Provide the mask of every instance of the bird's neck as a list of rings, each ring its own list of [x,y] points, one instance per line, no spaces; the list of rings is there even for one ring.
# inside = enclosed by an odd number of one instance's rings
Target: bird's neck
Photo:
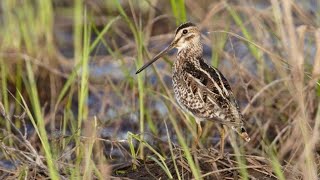
[[[182,67],[186,65],[191,63],[195,67],[199,67],[200,65],[200,61],[202,61],[203,51],[202,44],[201,44],[197,47],[186,47],[178,51],[177,58],[177,59],[174,63],[174,69],[177,71],[184,69]]]
[[[180,56],[185,58],[188,57],[202,57],[203,55],[203,46],[201,42],[196,42],[198,43],[193,43],[189,45],[186,45],[186,46],[179,49],[178,50],[178,57]]]

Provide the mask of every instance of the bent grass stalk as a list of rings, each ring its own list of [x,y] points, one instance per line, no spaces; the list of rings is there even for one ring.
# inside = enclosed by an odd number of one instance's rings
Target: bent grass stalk
[[[164,123],[166,128],[166,132],[167,134],[169,147],[171,155],[171,158],[173,162],[176,173],[179,180],[181,180],[181,178],[178,167],[177,166],[176,160],[176,156],[173,151],[173,148],[170,135],[169,132],[166,121],[164,119]]]
[[[253,38],[254,39],[252,35],[249,31],[245,26],[239,14],[230,6],[226,3],[225,4],[227,9],[234,21],[239,27],[244,36],[248,41],[253,42]],[[262,54],[260,50],[256,47],[251,44],[247,43],[249,50],[253,56],[259,63],[258,70],[260,73],[260,77],[263,77],[264,65],[264,63],[262,59]]]
[[[150,158],[156,162],[165,172],[167,174],[168,178],[173,179],[173,177],[171,173],[169,168],[168,167],[165,162],[166,158],[164,157],[159,153],[150,145],[142,139],[141,139],[139,135],[136,135],[130,132],[128,132],[128,138],[130,146],[131,153],[134,158],[136,158],[135,152],[132,140],[133,138],[137,140],[141,143],[145,145],[144,146],[153,152],[160,160],[160,161],[151,156],[148,157]],[[161,160],[161,164],[160,162]]]
[[[184,152],[189,165],[191,169],[193,175],[195,179],[202,179],[201,176],[201,174],[199,170],[200,168],[196,165],[190,152],[190,151],[189,147],[188,147],[184,137],[181,132],[179,127],[176,121],[173,117],[171,113],[169,113],[169,118],[172,124],[173,125],[177,135],[180,146],[181,145]]]
[[[29,60],[26,63],[27,68],[27,72],[28,84],[26,81],[26,85],[27,89],[31,102],[33,110],[33,113],[30,111],[28,107],[21,94],[19,93],[22,100],[27,113],[36,131],[41,142],[43,148],[45,152],[45,155],[49,169],[49,174],[50,178],[54,180],[58,180],[59,176],[55,165],[51,151],[51,148],[49,144],[47,133],[45,127],[44,119],[41,111],[41,107],[40,103],[37,89],[36,84],[36,80],[35,82],[33,71]],[[31,114],[34,114],[34,118],[33,115]]]
[[[236,137],[234,132],[231,132],[231,143],[232,147],[234,150],[236,158],[236,160],[238,163],[240,169],[241,179],[246,180],[250,179],[249,178],[249,174],[248,174],[246,162],[244,156],[241,154],[244,154],[242,149],[238,146],[236,139],[238,137]]]
[[[267,152],[271,158],[271,164],[276,175],[279,180],[285,180],[285,177],[282,171],[281,165],[276,155],[277,154],[276,150],[274,146],[270,146],[267,151]]]
[[[138,55],[135,63],[137,69],[143,65],[143,59],[142,61],[143,53],[143,46],[142,33],[137,27],[130,19],[125,12],[121,5],[118,1],[115,1],[117,9],[128,25],[134,37],[137,49],[137,53]],[[140,134],[140,138],[143,139],[144,131],[144,115],[145,113],[144,108],[144,94],[145,96],[144,89],[143,76],[141,72],[137,77],[138,88],[139,96],[139,112],[140,116],[139,121]],[[140,152],[140,158],[142,158],[142,160],[144,155],[143,150],[143,144],[141,144],[140,148],[139,146]]]

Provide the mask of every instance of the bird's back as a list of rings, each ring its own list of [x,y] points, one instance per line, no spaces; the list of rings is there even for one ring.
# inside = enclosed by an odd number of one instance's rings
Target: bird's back
[[[219,70],[206,64],[202,58],[203,57],[195,57],[186,53],[179,53],[173,67],[173,87],[175,96],[182,109],[191,113],[198,120],[213,120],[213,121],[228,125],[238,126],[243,124],[242,117],[228,82]]]

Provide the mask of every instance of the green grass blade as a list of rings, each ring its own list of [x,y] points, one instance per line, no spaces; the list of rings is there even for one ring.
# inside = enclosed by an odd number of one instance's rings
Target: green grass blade
[[[176,25],[178,25],[187,21],[186,14],[185,4],[184,0],[170,0],[171,8],[174,16],[176,20]]]
[[[238,146],[236,139],[238,137],[236,137],[234,132],[231,132],[231,144],[233,149],[236,157],[236,162],[237,160],[240,169],[241,179],[246,180],[250,179],[249,178],[249,175],[247,169],[246,161],[243,155],[243,149]]]
[[[38,135],[40,139],[43,148],[45,152],[46,161],[49,168],[49,172],[50,178],[54,180],[59,179],[59,177],[52,157],[51,150],[49,143],[48,138],[45,127],[44,119],[42,115],[40,102],[36,85],[36,80],[35,82],[33,71],[29,60],[26,63],[27,70],[27,74],[28,82],[27,86],[29,89],[29,95],[31,102],[33,110],[33,113],[35,117],[36,122],[36,124],[34,120],[33,124],[38,131]],[[28,110],[27,113],[30,119],[34,119],[30,110]],[[25,101],[23,101],[25,107],[27,110],[27,105]],[[23,97],[20,94],[21,98]]]
[[[82,129],[81,128],[82,121],[86,119],[87,115],[87,103],[89,80],[89,59],[90,53],[89,49],[90,45],[91,29],[89,24],[87,24],[86,18],[87,20],[86,9],[84,12],[85,23],[83,36],[84,43],[83,41],[83,51],[81,63],[81,68],[80,83],[80,87],[78,107],[78,129]]]
[[[1,83],[1,87],[0,91],[1,91],[0,97],[0,101],[4,102],[3,103],[5,112],[9,112],[9,102],[7,88],[8,90],[7,83],[8,73],[7,66],[4,62],[4,61],[1,57],[0,61],[0,65]],[[8,132],[9,133],[11,133],[11,126],[9,122],[7,121],[5,121],[5,125]],[[10,137],[9,142],[10,146],[12,145],[12,141]],[[2,121],[0,124],[1,124],[4,122]]]
[[[133,169],[136,169],[137,168],[136,165],[137,158],[133,142],[132,134],[133,135],[131,132],[127,132],[128,142],[130,150],[131,156],[134,162],[133,163]]]
[[[92,52],[93,50],[102,39],[103,41],[103,36],[107,33],[111,26],[115,21],[119,20],[120,17],[118,16],[110,20],[106,26],[105,26],[101,32],[99,32],[97,37],[92,43],[90,46],[89,51]]]
[[[137,28],[127,15],[121,5],[118,1],[115,1],[116,5],[117,8],[122,17],[124,18],[130,29],[133,34],[135,40],[137,51],[137,57],[135,63],[137,69],[143,65],[143,33],[141,30],[141,25],[140,27],[139,25],[140,29]],[[141,139],[143,139],[145,126],[144,123],[144,117],[145,113],[144,108],[145,110],[144,103],[144,94],[145,96],[144,88],[143,77],[143,73],[141,73],[137,75],[137,80],[139,96],[139,115],[140,113],[139,123],[140,133]],[[140,149],[140,158],[144,159],[143,158],[144,154],[143,151],[143,147],[141,144]],[[129,1],[129,3],[132,7],[131,1]]]
[[[146,156],[156,162],[163,170],[167,175],[169,179],[173,179],[173,178],[170,171],[167,166],[163,166],[166,165],[166,164],[161,163],[159,160],[154,157],[150,156]]]
[[[161,165],[170,179],[172,179],[173,178],[168,167],[165,162],[166,158],[164,157],[158,152],[150,145],[142,139],[137,135],[134,134],[130,132],[128,132],[128,137],[130,137],[131,138],[130,140],[132,145],[132,136],[134,138],[144,145],[156,155],[160,160],[162,165]],[[157,161],[157,162],[161,163],[158,161]]]
[[[226,3],[226,7],[231,16],[236,24],[238,25],[242,32],[244,37],[250,42],[253,42],[254,39],[252,35],[249,31],[245,26],[239,14],[230,6]],[[261,77],[264,77],[264,62],[262,58],[262,52],[257,47],[250,43],[246,43],[250,52],[254,58],[258,61],[258,72],[259,72]]]
[[[212,65],[217,68],[219,64],[219,60],[221,59],[221,53],[223,50],[226,44],[228,39],[228,35],[226,33],[222,33],[224,34],[216,36],[214,37],[218,37],[213,39],[216,41],[212,42],[215,44],[213,46],[212,44],[212,49],[213,55],[211,61],[212,61]],[[227,30],[228,32],[228,29]]]
[[[183,136],[179,126],[178,125],[175,119],[170,112],[169,117],[169,118],[174,127],[176,133],[178,138],[179,144],[181,145],[184,152],[189,165],[191,169],[193,175],[195,179],[202,179],[201,176],[201,174],[198,167],[196,165],[194,161],[191,153],[190,152],[189,148],[186,143],[184,136]]]
[[[246,39],[251,42],[253,42],[253,38],[251,33],[248,31],[243,22],[240,16],[231,6],[227,5],[226,6],[228,11],[232,17],[235,23],[240,27],[241,31]],[[247,45],[248,45],[250,51],[255,58],[259,61],[263,60],[261,59],[262,55],[259,49],[253,45],[248,43]]]
[[[271,158],[271,164],[276,175],[279,180],[284,180],[286,179],[282,171],[281,165],[276,155],[275,150],[275,149],[271,147],[270,149],[273,149],[268,152],[268,153]]]
[[[174,166],[178,179],[181,180],[181,178],[178,167],[177,168],[176,158],[175,160],[176,156],[173,151],[173,148],[170,135],[168,129],[166,121],[164,121],[165,127],[166,127],[166,131],[168,139],[169,148],[170,150],[171,156]]]

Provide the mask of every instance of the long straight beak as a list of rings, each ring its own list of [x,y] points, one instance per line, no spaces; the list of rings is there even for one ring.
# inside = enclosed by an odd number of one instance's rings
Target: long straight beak
[[[138,70],[137,70],[136,74],[140,73],[142,71],[157,60],[173,48],[173,44],[172,42],[169,46],[159,53],[150,61],[145,64]]]

